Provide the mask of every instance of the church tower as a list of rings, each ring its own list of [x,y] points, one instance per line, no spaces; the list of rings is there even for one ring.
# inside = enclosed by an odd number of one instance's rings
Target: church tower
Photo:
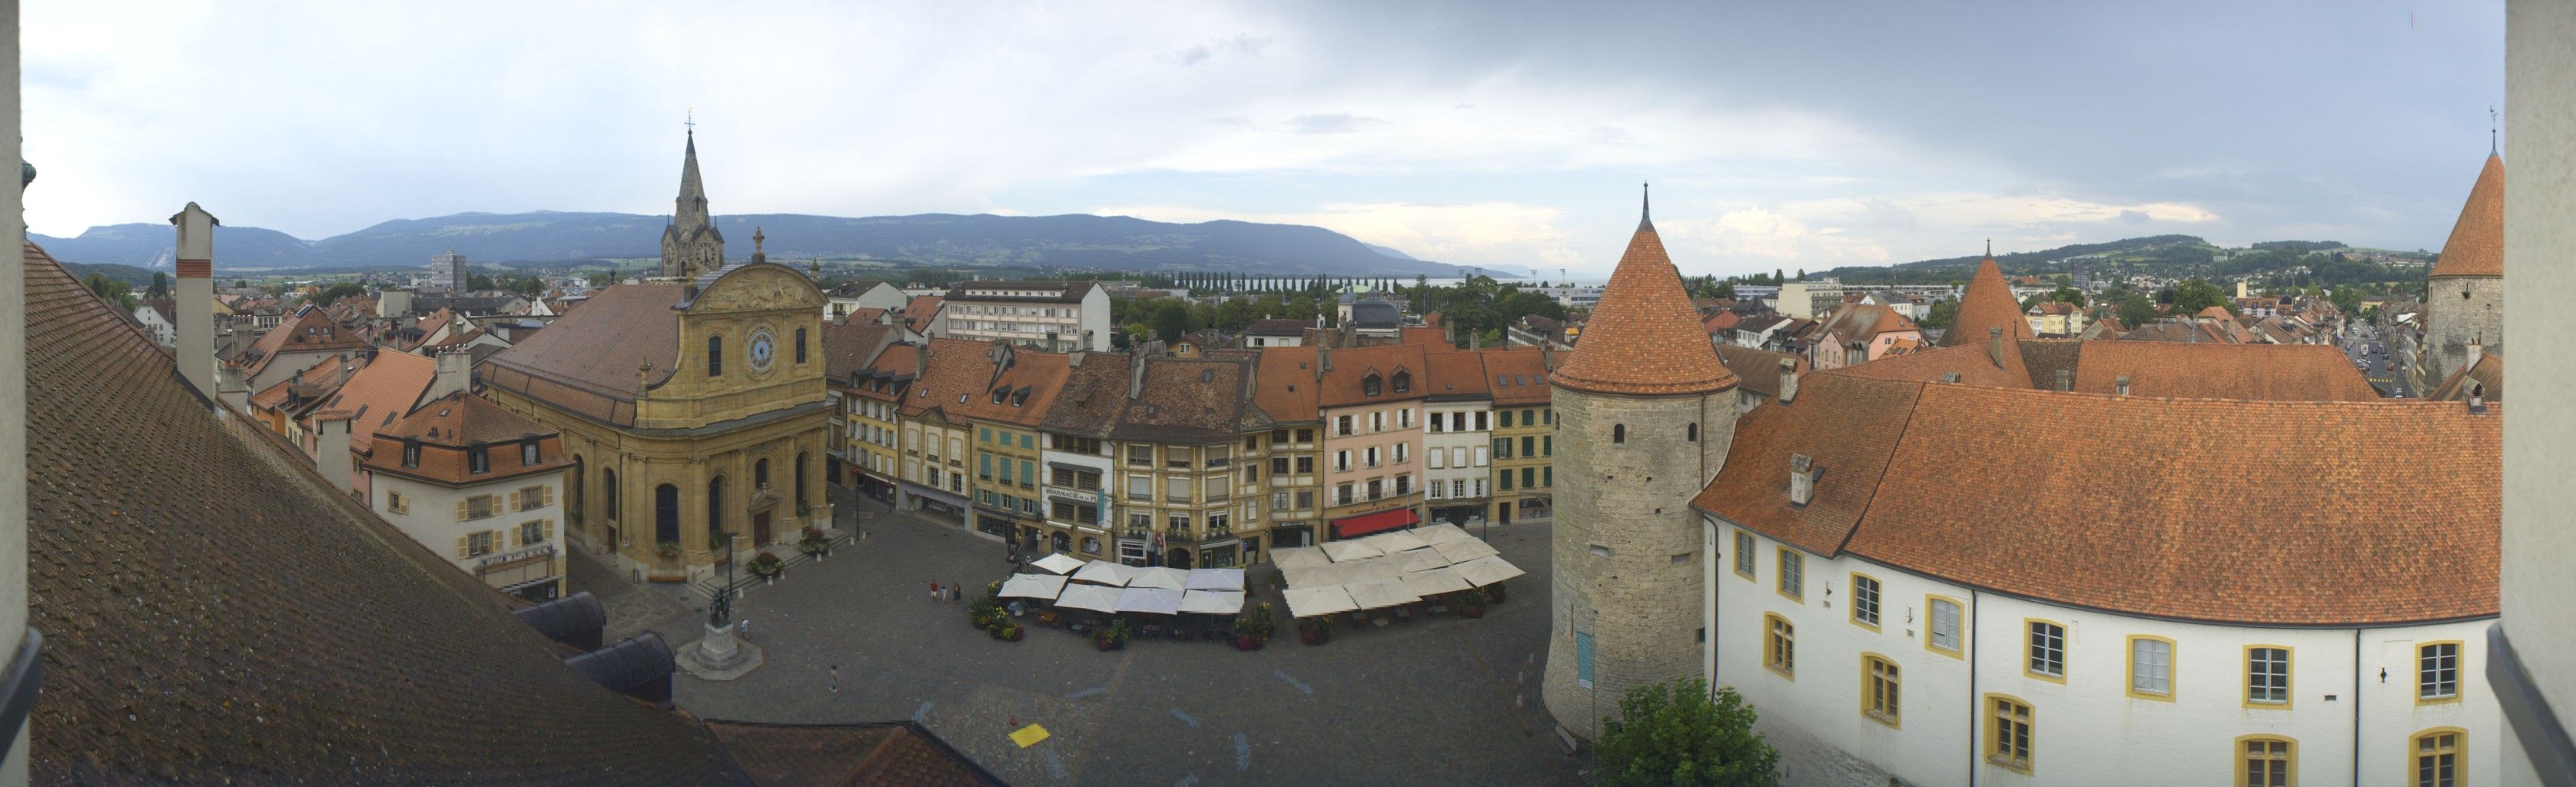
[[[2503,165],[2499,156],[2492,153],[2486,160],[2448,240],[2429,275],[2425,303],[2427,313],[2421,371],[2424,385],[2437,385],[2453,373],[2476,362],[2478,353],[2501,356],[2503,340]]]
[[[1570,359],[1550,376],[1556,433],[1558,482],[1553,542],[1552,628],[1542,696],[1548,708],[1565,727],[1589,738],[1628,687],[1700,675],[1704,545],[1701,522],[1689,502],[1723,466],[1734,430],[1736,378],[1718,359],[1647,212],[1639,224]]]
[[[680,187],[671,221],[663,236],[660,275],[665,277],[692,278],[699,274],[723,267],[723,238],[712,222],[699,170],[692,127],[689,133]]]

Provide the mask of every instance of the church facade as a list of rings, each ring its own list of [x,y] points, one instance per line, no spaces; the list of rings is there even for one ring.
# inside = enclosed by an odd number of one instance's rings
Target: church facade
[[[756,250],[750,262],[724,267],[721,243],[705,210],[692,141],[683,175],[681,214],[665,236],[664,270],[687,275],[609,287],[541,332],[489,360],[481,374],[487,396],[507,409],[558,430],[573,464],[566,487],[568,531],[573,543],[614,556],[618,565],[646,579],[674,581],[705,577],[730,556],[745,560],[763,546],[793,543],[805,527],[830,527],[831,515],[823,478],[830,405],[827,399],[819,320],[826,299],[805,272],[766,262]]]

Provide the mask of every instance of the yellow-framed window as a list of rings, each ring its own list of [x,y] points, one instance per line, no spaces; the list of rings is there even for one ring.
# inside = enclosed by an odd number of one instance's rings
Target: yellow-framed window
[[[2033,771],[2034,760],[2035,716],[2031,705],[2017,698],[2000,694],[1988,694],[1985,699],[1987,743],[1985,749],[1988,762],[2028,774]]]
[[[1854,572],[1850,578],[1849,618],[1853,623],[1875,631],[1879,630],[1883,601],[1883,587],[1877,578]]]
[[[2416,647],[2417,704],[2457,702],[2461,696],[2461,641],[2452,640],[2421,643]]]
[[[2296,762],[2296,742],[2288,738],[2266,735],[2248,735],[2235,739],[2235,755],[2238,765],[2236,787],[2291,787],[2295,784]]]
[[[1780,595],[1795,600],[1803,601],[1803,555],[1791,548],[1782,547],[1777,550],[1777,567],[1778,573],[1776,588]]]
[[[2453,787],[2466,781],[2466,731],[2460,728],[2444,727],[2421,731],[2411,737],[2409,751],[2410,770],[2416,787]]]
[[[2149,635],[2134,635],[2127,638],[2128,668],[2128,697],[2171,702],[2174,698],[2177,646],[2173,639]]]
[[[2258,644],[2245,647],[2246,678],[2243,705],[2248,708],[2273,709],[2287,709],[2292,702],[2291,679],[2292,649],[2287,645]]]
[[[2026,646],[2025,675],[2062,684],[2065,680],[2066,630],[2062,624],[2040,619],[2025,619]]]
[[[1777,674],[1795,680],[1795,627],[1791,622],[1779,615],[1766,613],[1764,617],[1765,641],[1764,666]]]
[[[1954,658],[1963,658],[1965,631],[1964,605],[1957,599],[1938,595],[1927,595],[1925,605],[1928,620],[1925,635],[1925,649]]]
[[[1861,662],[1862,712],[1865,717],[1891,727],[1901,727],[1901,678],[1900,667],[1890,659],[1876,653],[1863,653]]]

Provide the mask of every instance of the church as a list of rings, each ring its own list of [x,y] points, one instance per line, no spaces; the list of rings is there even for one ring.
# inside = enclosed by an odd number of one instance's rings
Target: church
[[[750,261],[727,266],[702,183],[691,132],[672,223],[664,233],[660,277],[608,287],[534,336],[491,358],[479,372],[486,396],[507,409],[559,431],[572,465],[565,495],[571,542],[612,556],[619,569],[651,581],[686,581],[708,576],[731,554],[746,557],[763,546],[793,543],[805,527],[830,527],[831,516],[822,476],[830,405],[826,395],[819,320],[826,299],[806,273],[765,261],[757,231]]]

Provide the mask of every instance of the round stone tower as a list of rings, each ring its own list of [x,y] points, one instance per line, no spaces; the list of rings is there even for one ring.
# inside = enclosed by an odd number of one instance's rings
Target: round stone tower
[[[1562,725],[1588,738],[1629,686],[1698,676],[1702,659],[1703,532],[1690,501],[1721,468],[1733,434],[1736,377],[1720,362],[1649,219],[1642,219],[1568,361],[1550,375],[1555,416],[1557,489],[1553,535],[1552,629],[1543,689],[1544,703]]]
[[[2501,355],[2503,340],[2503,165],[2499,156],[2489,155],[2438,260],[2428,275],[2422,385],[2437,386],[2452,373],[2476,363],[2478,354]]]

